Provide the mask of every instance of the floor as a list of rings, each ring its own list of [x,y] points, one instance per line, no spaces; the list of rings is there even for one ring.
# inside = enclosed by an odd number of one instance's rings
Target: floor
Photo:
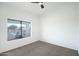
[[[38,41],[33,43],[32,43],[19,48],[14,49],[3,53],[2,56],[77,56],[78,55],[78,51],[66,48],[58,46],[44,42],[40,41]]]

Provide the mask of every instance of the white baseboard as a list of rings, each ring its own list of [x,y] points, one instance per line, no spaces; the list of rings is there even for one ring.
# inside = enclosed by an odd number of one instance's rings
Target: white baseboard
[[[71,48],[61,45],[60,45],[53,43],[47,41],[41,40],[40,41],[46,42],[52,44],[59,46],[70,49],[74,50],[78,50],[77,49]]]
[[[21,47],[25,45],[27,45],[35,42],[39,40],[35,40],[33,41],[32,41],[28,43],[24,44],[20,46],[14,47],[15,48],[4,49],[4,51],[1,47],[2,50],[0,50],[0,54],[1,53],[14,49]]]

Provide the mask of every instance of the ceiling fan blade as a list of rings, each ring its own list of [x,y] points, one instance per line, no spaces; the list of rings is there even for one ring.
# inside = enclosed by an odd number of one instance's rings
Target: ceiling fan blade
[[[30,2],[33,3],[41,3],[39,2]]]

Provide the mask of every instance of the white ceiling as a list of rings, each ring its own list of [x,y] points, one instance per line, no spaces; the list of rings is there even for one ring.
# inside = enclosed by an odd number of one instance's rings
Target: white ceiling
[[[41,14],[48,11],[47,11],[52,9],[52,10],[55,9],[60,4],[56,2],[56,3],[55,2],[52,3],[52,2],[44,2],[44,6],[46,7],[43,9],[40,8],[40,6],[38,4],[35,3],[31,3],[31,2],[11,2],[9,3],[9,2],[7,4],[9,4],[11,6],[17,7],[17,8],[23,9],[32,13],[40,15]],[[53,8],[53,9],[52,8]]]
[[[16,3],[18,2],[14,3],[10,3],[10,4],[22,9],[24,9],[33,13],[38,14],[42,11],[41,10],[38,4],[31,3],[25,2],[21,3],[23,2]]]
[[[22,9],[34,14],[39,15],[43,14],[43,13],[51,11],[50,10],[54,11],[52,10],[56,10],[56,8],[57,8],[61,5],[65,3],[59,2],[44,2],[44,4],[45,8],[43,9],[41,9],[39,5],[34,3],[28,2],[5,2],[5,4],[7,4],[11,6],[15,6],[14,7]]]

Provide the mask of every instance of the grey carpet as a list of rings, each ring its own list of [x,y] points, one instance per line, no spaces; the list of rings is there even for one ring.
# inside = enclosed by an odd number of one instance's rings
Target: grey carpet
[[[19,48],[8,51],[3,53],[1,56],[3,55],[6,56],[6,55],[9,56],[78,56],[78,51],[66,48],[58,46],[44,42],[40,41],[36,42],[35,42],[24,46]]]

